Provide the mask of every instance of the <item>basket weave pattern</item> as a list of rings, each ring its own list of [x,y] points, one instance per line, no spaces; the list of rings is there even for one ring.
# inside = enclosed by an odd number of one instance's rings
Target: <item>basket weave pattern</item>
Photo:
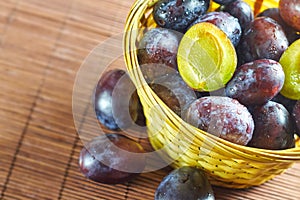
[[[133,6],[128,16],[124,36],[124,56],[128,71],[134,83],[138,89],[138,93],[142,103],[147,120],[147,124],[149,139],[154,149],[159,150],[162,157],[168,161],[172,162],[172,166],[176,168],[187,165],[196,166],[206,171],[210,178],[211,184],[231,188],[245,188],[259,185],[271,179],[275,176],[282,173],[295,162],[300,160],[300,148],[299,140],[297,140],[296,148],[277,151],[253,148],[237,145],[224,140],[198,129],[190,125],[185,122],[168,108],[149,87],[144,79],[138,63],[136,51],[137,43],[145,31],[150,28],[157,27],[151,14],[152,8],[157,0],[137,0]],[[274,0],[262,1],[246,0],[252,7],[256,13],[268,7],[278,7],[278,1]],[[212,4],[211,10],[216,8],[216,4]]]

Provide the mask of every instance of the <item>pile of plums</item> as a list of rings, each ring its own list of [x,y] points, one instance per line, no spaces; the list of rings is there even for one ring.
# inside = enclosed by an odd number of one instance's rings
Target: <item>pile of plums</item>
[[[139,63],[145,79],[151,88],[166,105],[185,121],[203,130],[234,143],[259,148],[278,150],[295,147],[294,133],[300,134],[300,100],[289,99],[281,95],[280,91],[284,83],[285,75],[279,60],[281,56],[291,43],[299,38],[300,11],[295,8],[300,6],[300,1],[286,0],[280,0],[279,8],[270,8],[255,16],[250,6],[242,0],[213,0],[221,6],[216,11],[208,12],[211,0],[159,0],[153,8],[153,16],[158,27],[148,30],[138,42],[137,54]],[[182,36],[191,26],[204,22],[208,22],[214,24],[226,34],[236,49],[239,64],[231,80],[220,90],[207,92],[194,90],[185,83],[177,70],[177,50]],[[97,137],[91,141],[82,149],[79,160],[81,170],[84,175],[92,180],[104,183],[119,183],[130,180],[138,174],[142,172],[146,164],[143,148],[135,141],[125,136],[120,132]],[[145,126],[145,119],[142,106],[139,100],[135,87],[124,70],[114,69],[104,73],[95,88],[94,105],[96,116],[100,123],[107,128],[116,131],[127,129],[134,125]],[[155,194],[155,199],[214,199],[212,190],[205,173],[194,167],[185,167],[175,170],[163,179]],[[140,153],[140,156],[131,156],[137,154],[124,154],[122,150],[135,153]]]
[[[143,70],[145,77],[153,77],[152,67],[156,66],[156,72],[163,66],[177,70],[177,50],[182,36],[190,27],[198,23],[207,22],[214,24],[226,34],[235,48],[238,58],[238,66],[233,76],[223,89],[209,93],[201,91],[194,91],[198,98],[194,100],[194,94],[189,97],[191,103],[181,105],[182,112],[180,116],[189,123],[199,128],[224,139],[238,144],[267,149],[285,149],[294,147],[295,143],[294,138],[296,119],[291,113],[296,100],[288,99],[280,94],[285,79],[285,75],[279,60],[281,56],[291,43],[300,38],[298,27],[294,25],[299,12],[294,9],[296,5],[300,6],[300,2],[294,1],[281,0],[278,8],[270,8],[255,16],[249,4],[241,0],[215,0],[220,6],[216,11],[208,12],[211,1],[189,0],[159,0],[153,8],[153,15],[158,28],[148,30],[139,43],[138,54],[139,63],[147,69]],[[165,103],[178,114],[178,108],[169,106],[167,97]],[[155,91],[161,97],[162,92]],[[160,76],[166,76],[169,74],[165,73]],[[187,87],[187,91],[192,89]]]

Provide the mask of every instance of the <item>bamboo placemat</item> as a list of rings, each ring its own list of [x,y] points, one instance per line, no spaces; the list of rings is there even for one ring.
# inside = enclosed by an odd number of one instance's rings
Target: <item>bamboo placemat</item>
[[[0,181],[1,199],[13,200],[20,199],[75,199],[153,199],[155,190],[161,180],[171,169],[166,168],[153,172],[141,174],[138,178],[126,184],[106,185],[92,182],[83,177],[78,169],[78,156],[83,144],[77,134],[74,124],[72,112],[72,93],[76,74],[87,55],[100,43],[117,34],[122,33],[127,14],[134,0],[43,0],[0,0],[0,7],[0,102]],[[220,188],[214,188],[216,199],[250,199],[254,200],[285,199],[300,199],[299,183],[300,179],[300,163],[295,165],[284,174],[261,186],[245,190],[232,190]],[[145,140],[139,140],[146,148],[150,148]],[[118,62],[118,67],[124,67],[122,60]],[[86,120],[81,123],[90,126]]]

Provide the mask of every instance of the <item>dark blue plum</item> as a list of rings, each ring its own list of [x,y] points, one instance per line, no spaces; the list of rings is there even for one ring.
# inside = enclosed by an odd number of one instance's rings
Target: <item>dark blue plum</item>
[[[197,200],[215,200],[212,188],[209,182],[206,174],[201,170],[194,167],[185,166],[174,170],[168,175],[164,178],[158,187],[155,194],[155,200]]]
[[[210,4],[210,0],[160,0],[155,4],[153,11],[154,19],[159,26],[165,28],[172,29],[181,32],[185,32],[189,26],[197,17],[206,13],[208,9]]]
[[[94,100],[94,106],[96,115],[99,122],[107,128],[113,130],[118,130],[123,128],[127,128],[134,124],[137,120],[141,118],[140,115],[143,115],[142,110],[142,106],[140,102],[134,85],[131,81],[129,77],[124,70],[118,69],[113,69],[115,70],[106,71],[101,77],[95,89]]]
[[[249,26],[250,22],[252,22],[254,18],[254,14],[252,9],[249,4],[244,1],[240,0],[236,0],[238,1],[233,1],[233,2],[223,6],[221,6],[220,10],[226,12],[227,12],[238,19],[239,22],[242,29],[243,30],[244,30]]]
[[[215,2],[221,5],[226,5],[236,1],[237,0],[212,0]]]

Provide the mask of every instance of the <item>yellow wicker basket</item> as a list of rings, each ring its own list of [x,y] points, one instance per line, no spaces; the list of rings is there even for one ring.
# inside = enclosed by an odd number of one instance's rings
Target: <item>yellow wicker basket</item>
[[[296,148],[291,149],[274,151],[247,147],[234,144],[214,136],[196,128],[186,123],[166,106],[150,88],[147,84],[143,76],[138,63],[136,51],[136,46],[144,31],[150,28],[156,27],[151,11],[157,0],[136,0],[129,13],[126,24],[123,43],[125,60],[128,71],[134,83],[138,89],[138,93],[142,103],[147,121],[147,128],[150,142],[154,148],[160,152],[162,157],[168,161],[172,161],[171,165],[176,168],[184,165],[196,166],[206,171],[209,176],[211,183],[214,185],[232,188],[245,188],[262,184],[292,166],[293,162],[300,161],[300,142],[297,140]],[[251,5],[254,10],[255,14],[267,8],[278,7],[278,0],[245,0]],[[211,9],[215,9],[217,4],[212,3]]]

